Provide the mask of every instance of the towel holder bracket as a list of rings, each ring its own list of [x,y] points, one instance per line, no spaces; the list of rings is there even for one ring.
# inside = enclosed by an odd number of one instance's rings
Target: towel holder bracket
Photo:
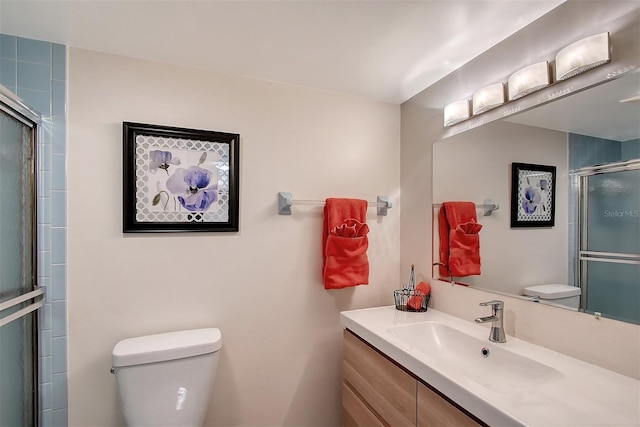
[[[301,202],[313,204],[324,204],[324,201],[306,200],[300,200],[294,201],[291,192],[278,192],[278,215],[291,215],[292,213],[291,207],[294,202]],[[392,204],[389,200],[387,196],[379,195],[377,198],[376,202],[368,202],[369,204],[377,207],[377,216],[387,216],[388,210],[392,208]]]
[[[292,198],[292,194],[289,192],[278,192],[278,215],[291,215],[292,213],[291,207],[293,202]]]

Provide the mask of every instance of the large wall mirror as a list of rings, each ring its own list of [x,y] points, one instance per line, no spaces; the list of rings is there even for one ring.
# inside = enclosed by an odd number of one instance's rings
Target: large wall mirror
[[[483,216],[483,209],[477,209],[477,220],[481,225],[480,240],[481,274],[453,278],[457,283],[567,308],[595,313],[627,322],[640,323],[640,72],[633,72],[516,115],[489,123],[436,142],[433,147],[434,263],[439,262],[438,210],[441,203],[449,201],[470,201],[480,205],[488,198],[501,207],[489,216]],[[512,162],[556,166],[554,226],[550,227],[511,227],[510,218]],[[580,295],[569,293],[563,298],[549,299],[550,295],[525,295],[531,286],[554,284],[580,288]],[[435,268],[434,275],[449,280]]]

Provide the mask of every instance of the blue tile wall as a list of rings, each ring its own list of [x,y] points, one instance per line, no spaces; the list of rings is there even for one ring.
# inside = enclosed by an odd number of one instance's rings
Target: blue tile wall
[[[640,159],[640,139],[633,140],[627,141],[621,144],[622,160]]]
[[[67,282],[66,153],[66,121],[67,53],[64,45],[0,34],[0,83],[23,100],[28,105],[43,116],[42,137],[38,145],[38,282],[46,288],[46,302],[39,314],[39,381],[40,417],[39,426],[68,426],[67,385]]]

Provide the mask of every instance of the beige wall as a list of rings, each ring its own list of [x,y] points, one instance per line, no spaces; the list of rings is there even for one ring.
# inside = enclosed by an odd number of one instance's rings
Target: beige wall
[[[478,209],[478,222],[484,226],[480,232],[481,275],[460,278],[459,282],[521,296],[526,286],[554,283],[567,283],[568,247],[568,137],[566,133],[513,123],[498,121],[440,141],[433,145],[433,199],[435,203],[458,200],[465,200],[481,203],[490,198],[501,207],[490,216],[483,216],[483,212]],[[536,229],[510,227],[511,189],[511,162],[551,165],[556,166],[555,211],[555,226]],[[435,260],[438,260],[438,238],[434,242]],[[437,236],[437,220],[434,229]],[[437,209],[432,214],[437,217]]]
[[[400,107],[350,96],[178,67],[72,48],[69,52],[68,237],[69,424],[76,426],[115,426],[123,423],[117,403],[115,379],[109,372],[112,347],[122,338],[189,328],[216,327],[222,330],[223,343],[217,379],[206,425],[338,425],[341,421],[341,335],[340,310],[391,304],[391,292],[396,286],[400,270],[399,257]],[[122,234],[122,120],[240,133],[241,170],[240,233]],[[279,191],[291,191],[295,198],[355,197],[375,200],[377,194],[388,195],[396,204],[387,217],[376,217],[374,209],[369,209],[371,285],[327,292],[321,284],[321,206],[294,206],[293,216],[277,216],[276,196]]]

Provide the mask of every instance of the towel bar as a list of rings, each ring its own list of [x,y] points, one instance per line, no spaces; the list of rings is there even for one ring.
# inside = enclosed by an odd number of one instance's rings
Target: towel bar
[[[278,192],[278,215],[291,215],[292,213],[291,208],[292,204],[297,203],[324,205],[326,201],[316,200],[294,200],[291,193],[287,192]],[[388,209],[392,208],[392,203],[389,201],[387,196],[377,196],[377,201],[375,202],[368,201],[369,206],[377,206],[377,215],[382,216],[387,216]]]
[[[476,204],[476,208],[479,209],[483,209],[484,211],[484,216],[491,216],[494,210],[499,210],[499,204],[495,203],[490,199],[485,199],[483,203],[484,204]],[[443,205],[441,204],[433,204],[433,208],[439,208]]]

